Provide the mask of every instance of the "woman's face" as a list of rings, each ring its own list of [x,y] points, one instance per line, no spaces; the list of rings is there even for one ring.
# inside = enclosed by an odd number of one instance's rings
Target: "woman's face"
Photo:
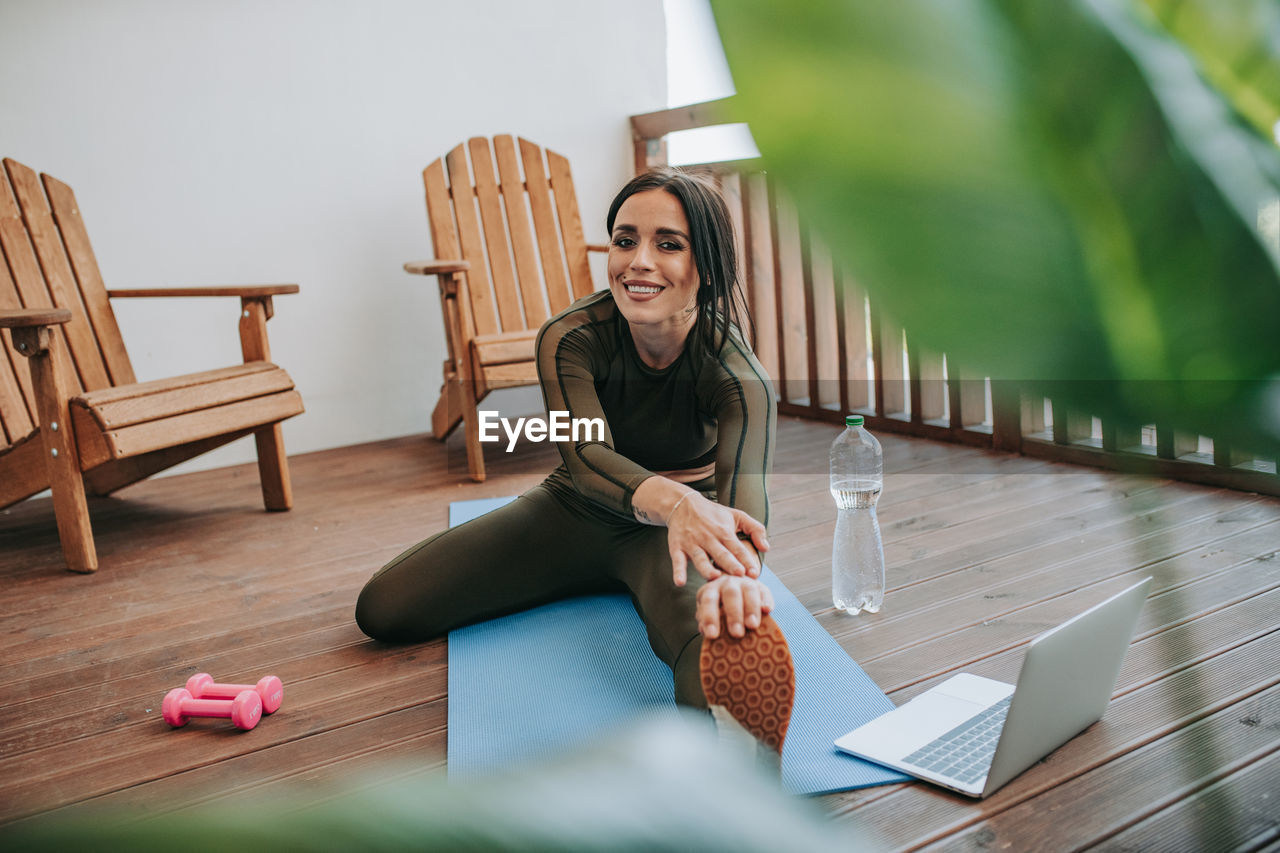
[[[649,326],[651,331],[669,330],[673,333],[687,334],[696,318],[696,299],[699,277],[692,251],[688,222],[682,204],[676,196],[660,189],[637,192],[625,200],[618,210],[612,232],[607,264],[609,284],[617,305],[631,326]]]

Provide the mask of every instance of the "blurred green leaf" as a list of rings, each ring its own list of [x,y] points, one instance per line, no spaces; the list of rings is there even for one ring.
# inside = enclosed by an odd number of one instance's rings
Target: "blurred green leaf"
[[[1264,452],[1280,450],[1280,277],[1276,259],[1255,228],[1260,206],[1280,195],[1280,152],[1201,77],[1188,54],[1137,0],[974,0],[867,2],[820,0],[784,5],[762,0],[723,0],[713,5],[738,93],[739,119],[747,120],[769,167],[842,262],[914,339],[996,379],[1015,379],[1097,414],[1137,423],[1159,422],[1224,437]]]
[[[1163,26],[1190,50],[1204,74],[1261,133],[1272,136],[1280,119],[1280,4],[1272,0],[1143,0]]]

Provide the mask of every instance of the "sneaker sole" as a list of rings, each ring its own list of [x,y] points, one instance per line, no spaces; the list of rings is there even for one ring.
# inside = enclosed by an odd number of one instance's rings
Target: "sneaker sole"
[[[765,616],[759,628],[747,631],[742,639],[729,636],[722,623],[720,637],[703,640],[700,657],[700,675],[702,688],[709,705],[722,705],[758,740],[781,754],[794,702],[794,664],[784,635],[771,616]]]

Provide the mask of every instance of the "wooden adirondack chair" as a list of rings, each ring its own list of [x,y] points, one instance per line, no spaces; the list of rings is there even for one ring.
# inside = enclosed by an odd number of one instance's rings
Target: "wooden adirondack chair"
[[[479,437],[477,406],[492,389],[537,383],[534,348],[537,331],[546,319],[593,290],[587,251],[607,251],[607,247],[585,242],[568,159],[522,138],[516,143],[509,134],[492,138],[473,137],[426,167],[423,172],[429,225],[437,259],[404,264],[409,273],[438,276],[448,349],[441,394],[432,415],[432,434],[442,442],[461,420],[465,427],[469,474],[476,482],[485,480],[484,458]]]
[[[289,374],[271,363],[265,322],[273,315],[272,296],[298,292],[297,285],[179,288],[106,291],[74,196],[69,186],[7,158],[0,179],[0,326],[12,347],[0,340],[0,487],[0,509],[51,488],[58,530],[69,569],[94,572],[98,564],[85,493],[102,496],[251,432],[256,437],[263,501],[269,510],[289,510],[293,499],[279,422],[304,410]],[[242,301],[239,329],[244,365],[155,381],[137,383],[108,297],[236,295]]]

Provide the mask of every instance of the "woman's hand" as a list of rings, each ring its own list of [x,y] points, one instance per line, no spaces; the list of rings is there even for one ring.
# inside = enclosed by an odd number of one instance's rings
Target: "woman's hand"
[[[699,629],[705,638],[714,638],[719,636],[721,628],[721,615],[729,636],[742,637],[748,629],[753,630],[759,627],[763,616],[771,612],[774,606],[774,599],[768,587],[756,578],[722,575],[700,588],[697,595],[696,617]]]
[[[673,567],[673,579],[676,586],[683,586],[687,580],[687,567],[690,562],[702,577],[711,581],[723,575],[758,578],[761,568],[757,553],[739,534],[748,537],[755,548],[763,552],[769,548],[764,525],[743,511],[718,504],[691,490],[678,500],[667,519],[668,545]]]

